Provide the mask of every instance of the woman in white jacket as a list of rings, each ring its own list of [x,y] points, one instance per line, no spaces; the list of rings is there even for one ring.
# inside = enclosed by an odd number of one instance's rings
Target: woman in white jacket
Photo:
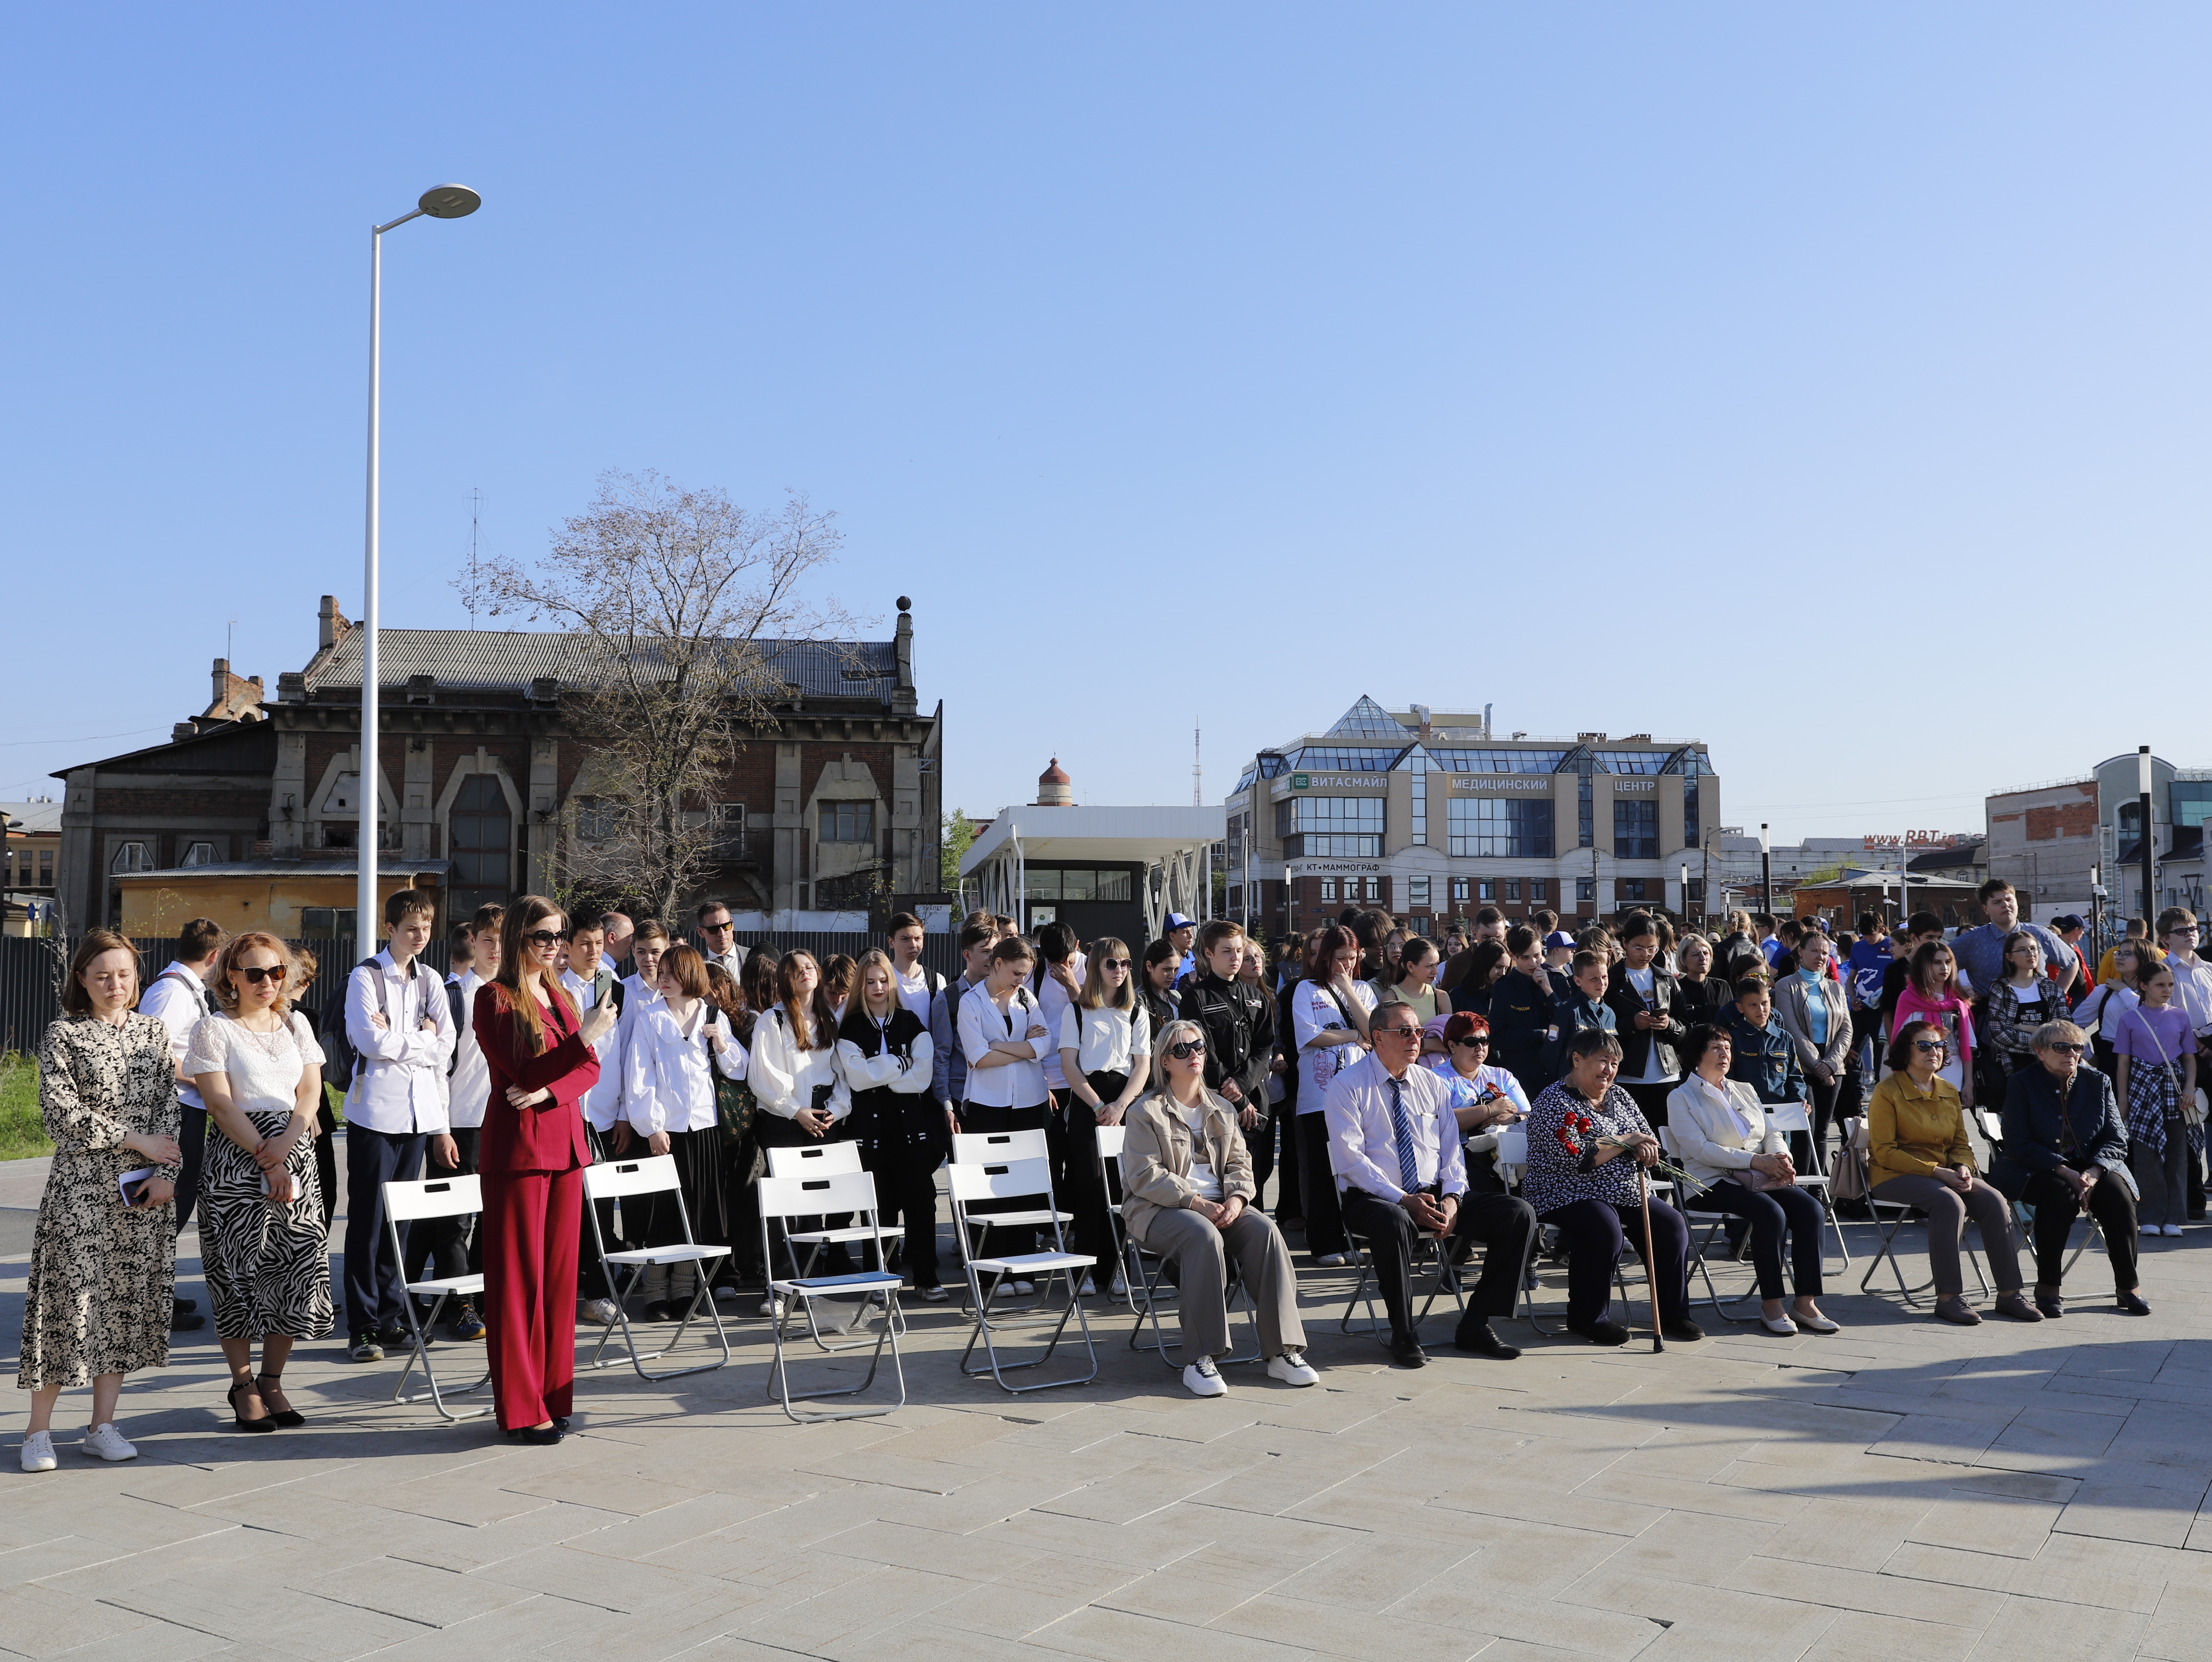
[[[755,1137],[763,1149],[805,1145],[848,1136],[853,1093],[837,1059],[837,1018],[823,986],[822,968],[811,954],[798,949],[783,955],[776,967],[777,1001],[755,1024],[750,1079],[757,1102]],[[772,1273],[787,1261],[781,1222],[771,1221],[769,1260]],[[854,1269],[848,1250],[837,1244],[829,1249],[826,1273],[848,1274]],[[850,1216],[830,1217],[826,1227],[844,1227]],[[802,1231],[824,1226],[810,1220],[797,1223]],[[773,1299],[763,1304],[763,1314],[775,1314]]]
[[[949,1126],[932,1093],[933,1043],[927,1028],[899,998],[894,967],[887,954],[870,949],[857,961],[854,992],[839,1029],[836,1054],[852,1097],[851,1133],[860,1146],[863,1163],[875,1179],[879,1224],[888,1230],[904,1222],[903,1268],[925,1301],[944,1301],[937,1259],[934,1171],[949,1152]]]
[[[708,999],[708,982],[703,957],[687,943],[672,945],[658,964],[659,1002],[632,1013],[622,1056],[623,1075],[623,1112],[633,1132],[646,1142],[650,1155],[674,1155],[694,1240],[730,1246],[730,1211],[724,1192],[725,1172],[714,1071],[734,1081],[747,1077],[749,1058],[722,1013]],[[646,1276],[647,1319],[673,1319],[683,1316],[694,1301],[696,1265],[650,1268]],[[682,1217],[664,1196],[657,1200],[641,1244],[659,1246],[683,1240]]]

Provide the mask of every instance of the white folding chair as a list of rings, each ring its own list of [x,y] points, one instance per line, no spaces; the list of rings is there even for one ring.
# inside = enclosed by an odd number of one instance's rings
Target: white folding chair
[[[1132,1273],[1133,1259],[1121,1202],[1112,1199],[1115,1191],[1109,1177],[1109,1169],[1117,1169],[1126,1140],[1126,1125],[1097,1127],[1095,1143],[1101,1192],[1107,1197],[1107,1210],[1116,1253],[1116,1277],[1122,1281],[1125,1299],[1133,1311],[1138,1308],[1139,1288],[1137,1277]]]
[[[835,1176],[863,1171],[859,1144],[848,1141],[768,1149],[769,1175],[781,1178]],[[876,1270],[888,1272],[888,1264],[882,1259],[882,1235],[872,1227],[855,1224],[785,1232],[784,1235],[794,1278],[811,1278],[823,1251],[828,1246],[874,1241],[879,1253]],[[865,1341],[834,1345],[823,1337],[815,1314],[813,1300],[805,1303],[811,1337],[818,1347],[831,1353],[860,1348]],[[902,1308],[895,1295],[871,1294],[888,1307],[888,1319],[903,1324]],[[810,1249],[803,1265],[798,1253],[801,1245]]]
[[[1427,1269],[1433,1276],[1418,1314],[1413,1319],[1416,1328],[1427,1318],[1437,1297],[1448,1290],[1463,1316],[1467,1303],[1457,1266],[1450,1261],[1449,1240],[1439,1240],[1431,1235],[1417,1233],[1414,1238],[1414,1259],[1409,1269],[1416,1275]],[[1346,1226],[1346,1234],[1358,1259],[1359,1274],[1340,1321],[1340,1334],[1350,1335],[1354,1314],[1364,1301],[1367,1314],[1365,1334],[1388,1342],[1388,1325],[1376,1310],[1378,1293],[1375,1277],[1372,1251],[1365,1238]],[[1255,1360],[1257,1338],[1255,1311]],[[1249,1360],[1240,1357],[1224,1360]]]
[[[894,1302],[901,1277],[881,1269],[835,1276],[771,1278],[769,1289],[781,1307],[772,1324],[775,1353],[769,1388],[793,1422],[803,1422],[881,1416],[905,1405],[906,1392],[896,1321],[887,1319],[878,1335],[866,1376],[856,1385],[794,1394],[791,1388],[784,1339],[793,1306],[825,1296],[881,1294]],[[846,1211],[866,1217],[866,1234],[874,1241],[879,1267],[883,1262],[883,1246],[873,1175],[864,1171],[793,1177],[764,1176],[758,1184],[763,1262],[769,1261],[769,1221]],[[898,1386],[898,1401],[872,1407],[801,1412],[793,1404],[860,1394],[873,1384],[886,1344],[890,1346]]]
[[[987,1370],[1003,1389],[1016,1394],[1066,1385],[1085,1383],[1097,1375],[1099,1363],[1079,1294],[1080,1271],[1096,1268],[1096,1259],[1060,1250],[994,1257],[981,1257],[973,1242],[976,1240],[969,1209],[973,1203],[1045,1194],[1056,1244],[1063,1245],[1059,1212],[1053,1210],[1049,1161],[1039,1156],[993,1165],[954,1163],[947,1168],[957,1237],[961,1249],[975,1325],[959,1362],[964,1376],[981,1377]],[[1054,1274],[1065,1275],[1068,1301],[1042,1355],[1027,1362],[1002,1364],[996,1350],[989,1300],[1007,1277],[1047,1280]],[[1091,1367],[1087,1374],[1018,1386],[1007,1382],[1005,1374],[1043,1365],[1056,1350],[1071,1313],[1078,1317]],[[986,1347],[988,1368],[970,1368],[969,1362],[979,1337]],[[988,1290],[981,1277],[987,1274],[992,1278]],[[984,1214],[1004,1221],[1006,1213]]]
[[[1881,1226],[1887,1209],[1887,1227],[1882,1229],[1880,1248],[1862,1279],[1861,1291],[1867,1292],[1874,1275],[1884,1260],[1888,1260],[1900,1295],[1909,1307],[1918,1307],[1920,1294],[1933,1289],[1933,1281],[1913,1287],[1908,1286],[1893,1252],[1894,1235],[1915,1209],[1910,1203],[1881,1199],[1873,1195],[1871,1183],[1866,1200],[1874,1223]],[[1960,1247],[1973,1269],[1984,1298],[1988,1298],[1990,1289],[1979,1256],[1972,1244],[1970,1232],[1974,1227],[1970,1218],[1961,1231]],[[1854,1119],[1844,1121],[1844,1135],[1856,1143],[1863,1121]]]
[[[404,1394],[406,1383],[418,1362],[425,1374],[429,1399],[444,1418],[456,1422],[491,1413],[489,1404],[458,1412],[449,1408],[428,1354],[424,1329],[434,1326],[447,1299],[456,1295],[466,1296],[483,1293],[485,1280],[480,1273],[404,1283],[404,1304],[413,1350],[394,1389],[392,1401],[413,1403],[423,1393]],[[417,1181],[387,1181],[381,1185],[384,1210],[396,1263],[406,1262],[400,1225],[417,1221],[471,1216],[482,1213],[480,1179],[469,1174]],[[483,1387],[490,1379],[489,1366],[483,1377],[452,1392],[464,1396]],[[428,1318],[419,1316],[415,1295],[429,1295],[434,1300]]]
[[[727,1247],[695,1243],[673,1156],[598,1162],[585,1168],[586,1214],[590,1222],[595,1248],[605,1268],[631,1365],[641,1378],[659,1382],[726,1366],[732,1356],[728,1333],[721,1324],[710,1290],[708,1265],[728,1255]],[[642,1284],[647,1267],[679,1265],[699,1266],[692,1299],[675,1333],[662,1350],[640,1354],[627,1313],[627,1295]],[[683,1241],[609,1253],[601,1230],[597,1200],[653,1196],[656,1210],[662,1197],[673,1196],[683,1227]],[[673,1352],[703,1306],[721,1347],[721,1359],[656,1373],[645,1369],[641,1363]],[[605,1327],[585,1366],[594,1368],[614,1363],[601,1358],[615,1329]],[[630,1272],[627,1289],[617,1274],[617,1268]]]
[[[1049,1148],[1046,1131],[1039,1127],[1005,1132],[956,1133],[951,1139],[953,1165],[1001,1164],[1033,1160],[1045,1160],[1049,1169]],[[978,1253],[987,1249],[988,1232],[993,1226],[1035,1228],[1050,1224],[1058,1240],[1063,1225],[1073,1222],[1073,1214],[1056,1210],[1056,1203],[1046,1190],[1048,1197],[1047,1208],[989,1211],[976,1215],[972,1221],[980,1232],[974,1246]],[[1040,1296],[1047,1290],[1040,1285]]]
[[[1817,1139],[1810,1138],[1811,1121],[1804,1102],[1771,1104],[1768,1109],[1768,1127],[1783,1132],[1806,1131],[1811,1147],[1814,1169],[1810,1173],[1801,1173],[1796,1179],[1796,1186],[1811,1192],[1821,1208],[1826,1225],[1834,1236],[1843,1263],[1838,1275],[1847,1275],[1852,1262],[1839,1221],[1833,1209],[1825,1154]]]
[[[1722,1320],[1741,1325],[1757,1319],[1756,1313],[1740,1316],[1730,1314],[1718,1296],[1705,1253],[1717,1234],[1723,1231],[1731,1214],[1708,1207],[1693,1205],[1694,1197],[1685,1195],[1679,1204],[1686,1221],[1693,1226],[1702,1222],[1705,1226],[1702,1239],[1693,1233],[1691,1239],[1692,1265],[1708,1289],[1706,1301]],[[1670,1126],[1660,1126],[1656,1131],[1666,1158],[1678,1166],[1683,1164],[1678,1143]],[[1739,1304],[1758,1297],[1755,1281],[1752,1291],[1729,1302]]]

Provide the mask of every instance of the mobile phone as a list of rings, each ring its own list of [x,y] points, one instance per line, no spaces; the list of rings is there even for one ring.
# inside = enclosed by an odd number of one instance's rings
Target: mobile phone
[[[145,1204],[147,1190],[154,1174],[153,1168],[141,1168],[121,1174],[118,1179],[120,1198],[127,1209],[138,1209]]]

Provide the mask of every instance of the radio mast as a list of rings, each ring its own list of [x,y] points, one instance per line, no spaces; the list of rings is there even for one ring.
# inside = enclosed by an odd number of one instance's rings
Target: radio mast
[[[1201,728],[1194,723],[1194,765],[1193,768],[1194,792],[1194,807],[1203,807],[1202,767],[1200,747]]]

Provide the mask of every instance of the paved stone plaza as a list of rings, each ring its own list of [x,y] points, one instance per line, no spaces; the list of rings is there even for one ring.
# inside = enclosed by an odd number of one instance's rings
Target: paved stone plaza
[[[181,1337],[167,1370],[130,1380],[120,1417],[143,1457],[109,1468],[76,1453],[87,1396],[64,1398],[58,1472],[18,1474],[21,1395],[0,1425],[0,1650],[87,1662],[333,1662],[376,1653],[410,1662],[771,1658],[907,1659],[1419,1658],[2200,1659],[2212,1644],[2212,1519],[2198,1519],[2212,1471],[2212,1262],[2195,1227],[2183,1241],[2145,1242],[2148,1319],[2112,1313],[2102,1259],[2082,1260],[2064,1322],[1955,1330],[1855,1290],[1828,1301],[1845,1332],[1778,1341],[1708,1321],[1713,1337],[1662,1354],[1531,1339],[1522,1322],[1500,1328],[1530,1351],[1512,1365],[1440,1354],[1422,1371],[1392,1370],[1375,1342],[1335,1332],[1349,1277],[1308,1271],[1303,1283],[1322,1386],[1296,1392],[1237,1367],[1225,1400],[1194,1401],[1158,1362],[1128,1351],[1127,1314],[1106,1314],[1096,1383],[1017,1398],[954,1372],[964,1326],[955,1306],[914,1309],[907,1408],[889,1418],[796,1428],[765,1402],[766,1325],[746,1306],[733,1367],[655,1387],[612,1368],[580,1382],[577,1435],[554,1450],[510,1447],[482,1421],[454,1427],[386,1400],[399,1365],[351,1366],[334,1340],[305,1348],[286,1380],[309,1426],[260,1438],[225,1433],[220,1353],[205,1331]],[[27,1216],[0,1212],[0,1331],[19,1331]],[[35,1205],[35,1165],[0,1168],[0,1205]],[[1563,1277],[1547,1271],[1543,1301],[1557,1311]],[[441,1347],[453,1368],[482,1347]]]

